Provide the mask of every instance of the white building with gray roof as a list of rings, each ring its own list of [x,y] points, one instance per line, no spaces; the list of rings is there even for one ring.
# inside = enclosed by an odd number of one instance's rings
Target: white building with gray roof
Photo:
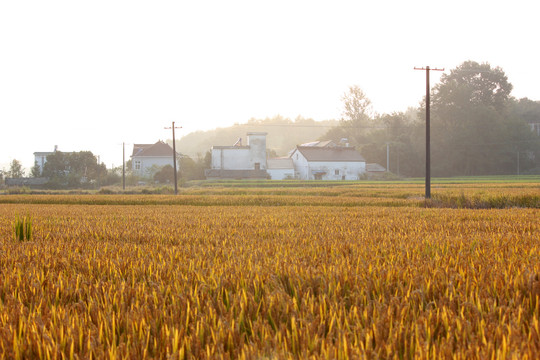
[[[291,152],[290,157],[294,163],[295,173],[295,177],[302,180],[359,180],[360,176],[366,172],[366,161],[362,156],[354,147],[334,146],[298,146]]]

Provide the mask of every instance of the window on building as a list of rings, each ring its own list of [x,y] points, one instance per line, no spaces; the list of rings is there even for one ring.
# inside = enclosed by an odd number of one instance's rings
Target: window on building
[[[255,170],[260,170],[260,163],[255,163],[254,166],[255,166]]]
[[[340,174],[340,170],[338,169],[335,170],[335,175],[339,175]]]
[[[141,168],[141,163],[140,161],[136,161],[134,162],[135,166],[135,170],[140,170]]]

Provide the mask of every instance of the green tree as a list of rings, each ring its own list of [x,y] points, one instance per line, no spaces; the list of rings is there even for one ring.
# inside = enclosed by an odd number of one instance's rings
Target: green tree
[[[406,112],[397,112],[390,114],[384,114],[374,119],[374,123],[378,126],[370,132],[367,142],[361,149],[361,153],[366,159],[368,163],[377,163],[385,167],[387,166],[387,155],[389,159],[389,167],[387,170],[399,175],[412,176],[417,176],[421,174],[423,165],[422,148],[418,146],[416,139],[422,136],[420,126],[415,115],[417,110],[411,109]]]
[[[39,165],[37,161],[37,159],[34,163],[34,165],[31,169],[31,172],[30,176],[36,178],[41,176],[41,170]]]
[[[342,97],[343,107],[342,116],[342,120],[348,121],[359,122],[367,125],[371,117],[372,113],[372,106],[371,102],[367,96],[361,88],[357,84],[349,87],[348,91],[345,92]]]
[[[501,158],[506,150],[505,145],[512,140],[507,131],[508,107],[510,103],[512,86],[501,68],[497,67],[492,67],[487,63],[480,64],[473,61],[466,61],[448,74],[443,75],[440,82],[434,86],[432,93],[432,163],[433,175],[438,176],[465,175],[484,175],[505,172],[502,166]]]
[[[518,100],[517,100],[512,103],[512,109],[513,113],[527,123],[531,128],[531,130],[536,131],[536,134],[540,136],[539,130],[536,128],[532,128],[532,124],[540,124],[540,101],[534,101],[527,98],[523,98]]]
[[[513,141],[506,145],[505,162],[505,168],[510,169],[510,172],[518,172],[518,166],[520,174],[540,174],[540,130],[538,127],[540,123],[540,101],[533,101],[526,98],[518,100],[512,100],[510,108],[509,115],[505,123],[506,128],[505,131],[507,135]],[[518,164],[517,156],[520,160]]]
[[[15,178],[20,178],[24,177],[24,170],[23,170],[21,162],[15,159],[13,159],[10,165],[10,169],[8,173],[8,177]]]
[[[100,179],[100,185],[103,186],[107,186],[121,184],[122,182],[122,167],[120,166],[112,169],[108,169],[107,172],[106,176]]]
[[[68,155],[60,151],[57,151],[52,154],[47,156],[47,160],[43,167],[42,175],[50,178],[59,180],[65,178],[67,173],[69,172],[69,162]]]
[[[80,178],[84,182],[98,181],[102,178],[106,177],[107,173],[106,165],[102,164],[98,164],[96,156],[94,156],[92,152],[88,151],[82,151],[78,152],[70,153],[68,157],[69,172]]]
[[[105,179],[107,175],[107,170],[104,164],[98,164],[97,159],[90,151],[85,151],[70,153],[66,153],[58,151],[46,157],[48,161],[44,164],[42,176],[50,178],[49,184],[55,187],[77,187],[82,185],[87,186],[91,184],[99,185],[100,181]]]
[[[370,100],[359,86],[353,85],[344,93],[341,99],[343,104],[342,117],[338,126],[331,129],[319,138],[322,140],[332,140],[338,143],[345,137],[349,143],[355,146],[363,144],[367,139],[368,129],[373,125],[372,118],[372,108]]]
[[[491,107],[501,112],[506,106],[508,101],[511,97],[512,86],[503,70],[499,67],[493,67],[488,63],[479,63],[472,61],[467,61],[462,64],[441,77],[441,82],[435,85],[432,94],[433,112],[443,112],[445,108],[451,111],[458,109],[469,109],[472,107],[482,106]]]
[[[205,169],[211,168],[211,152],[207,151],[204,157],[199,154],[195,160],[187,156],[183,156],[180,160],[180,175],[182,179],[187,180],[201,180],[205,179]]]
[[[129,159],[129,160],[125,162],[125,170],[126,174],[131,174],[133,171],[132,159]]]
[[[166,184],[170,183],[174,184],[174,170],[173,166],[169,165],[165,165],[158,171],[154,174],[153,178],[157,183]]]

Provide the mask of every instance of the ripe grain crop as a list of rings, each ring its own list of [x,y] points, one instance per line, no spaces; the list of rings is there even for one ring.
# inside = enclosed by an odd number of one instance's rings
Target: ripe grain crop
[[[79,194],[81,195],[65,194],[0,195],[0,204],[47,204],[80,205],[184,205],[207,206],[345,206],[349,207],[368,206],[399,207],[407,206],[465,208],[496,208],[521,207],[540,208],[540,183],[479,184],[481,183],[449,184],[445,183],[433,184],[433,201],[424,202],[424,185],[416,183],[393,184],[377,183],[357,183],[353,185],[348,181],[346,185],[323,188],[319,187],[264,187],[260,188],[250,187],[243,188],[221,187],[198,187],[181,189],[179,196],[161,195],[143,195],[125,194],[103,195]]]
[[[98,196],[62,204],[51,197],[47,203],[3,203],[0,208],[0,358],[32,358],[339,358],[509,358],[532,359],[540,357],[540,210],[532,208],[478,209],[419,208],[414,201],[402,198],[409,206],[389,207],[376,203],[355,207],[332,202],[329,206],[274,205],[283,195],[267,195],[271,201],[258,206],[241,205],[241,195],[230,201],[235,206],[213,205],[203,206],[183,205],[162,197],[108,199],[105,205],[83,203]],[[14,214],[26,214],[32,218],[32,240],[21,242],[13,240]],[[322,197],[350,201],[346,194]]]

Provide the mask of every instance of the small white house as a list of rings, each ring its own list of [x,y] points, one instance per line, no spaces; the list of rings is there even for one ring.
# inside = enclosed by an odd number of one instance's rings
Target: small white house
[[[270,177],[270,179],[275,180],[294,179],[295,174],[294,165],[292,159],[288,157],[283,158],[279,158],[267,159],[267,171]]]
[[[298,146],[289,154],[294,164],[295,172],[295,177],[302,180],[358,180],[362,174],[366,172],[366,161],[354,147],[332,146],[316,146],[310,145],[308,146]]]
[[[261,132],[251,132],[247,134],[247,145],[241,145],[241,139],[235,144],[231,146],[212,146],[211,151],[212,156],[211,169],[206,170],[206,175],[208,179],[220,179],[229,178],[233,179],[258,178],[267,178],[266,141],[266,137],[267,133]]]
[[[174,166],[173,153],[172,147],[160,140],[154,144],[134,144],[133,151],[131,156],[133,172],[139,176],[152,176],[154,172],[158,171],[161,168],[166,165]],[[181,155],[177,153],[177,162]]]

